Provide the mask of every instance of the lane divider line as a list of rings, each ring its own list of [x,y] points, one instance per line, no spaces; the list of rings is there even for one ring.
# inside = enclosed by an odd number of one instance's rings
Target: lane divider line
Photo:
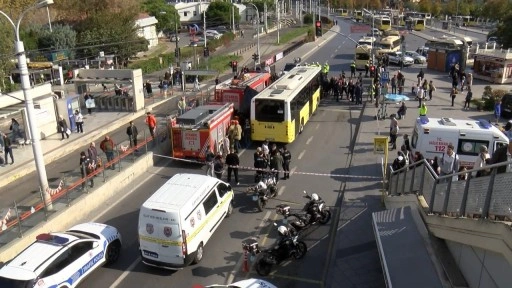
[[[307,150],[303,150],[299,155],[297,159],[300,160],[301,160],[304,155],[306,151]]]
[[[307,144],[308,146],[313,139],[313,136],[312,136],[309,138],[308,139],[306,142],[306,146]]]

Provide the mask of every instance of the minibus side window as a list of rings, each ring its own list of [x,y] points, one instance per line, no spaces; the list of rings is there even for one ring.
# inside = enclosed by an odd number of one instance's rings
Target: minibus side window
[[[215,191],[213,191],[210,194],[203,203],[204,211],[205,209],[205,214],[208,215],[211,210],[217,205],[218,201]]]
[[[230,191],[230,186],[224,183],[219,183],[217,187],[217,188],[219,195],[220,198],[223,198],[225,194],[229,191]]]

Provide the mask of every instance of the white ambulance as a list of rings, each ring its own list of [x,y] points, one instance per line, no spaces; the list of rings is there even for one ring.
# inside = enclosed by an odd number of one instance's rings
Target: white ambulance
[[[148,199],[142,205],[140,209],[138,228],[140,251],[143,263],[148,265],[170,269],[178,269],[193,263],[197,263],[202,260],[204,253],[204,247],[214,232],[221,224],[223,219],[232,213],[234,193],[230,185],[216,178],[204,175],[190,174],[176,174],[161,187]]]
[[[447,147],[450,143],[454,146],[454,151],[459,156],[460,165],[468,168],[472,167],[479,154],[480,145],[486,145],[491,156],[497,148],[508,144],[508,138],[498,128],[494,126],[488,121],[483,119],[477,120],[468,119],[466,120],[455,120],[451,118],[435,118],[421,117],[416,119],[413,134],[411,140],[411,147],[414,152],[419,151],[427,159],[433,159],[436,155],[440,160],[446,151]]]

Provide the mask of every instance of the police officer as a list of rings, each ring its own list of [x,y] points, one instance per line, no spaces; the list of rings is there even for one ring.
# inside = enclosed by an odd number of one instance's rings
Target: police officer
[[[288,151],[286,146],[284,146],[282,151],[283,165],[284,175],[283,180],[289,179],[290,178],[289,175],[291,158],[291,154],[289,150]]]
[[[277,183],[279,179],[279,166],[283,164],[283,159],[277,149],[276,149],[274,150],[273,150],[270,156],[269,167],[272,170],[274,170],[273,173]]]
[[[350,76],[351,78],[356,76],[356,65],[354,60],[350,66],[351,72],[351,76]]]

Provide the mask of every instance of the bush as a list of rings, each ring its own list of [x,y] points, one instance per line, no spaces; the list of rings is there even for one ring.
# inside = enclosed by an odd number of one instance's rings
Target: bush
[[[484,88],[483,101],[484,101],[483,110],[488,111],[494,111],[494,107],[496,102],[500,101],[502,98],[506,93],[506,91],[501,89],[497,89],[493,90],[492,88],[488,89],[485,88],[489,87],[491,86],[487,86]]]
[[[306,14],[305,14],[303,18],[304,24],[313,24],[313,15],[309,13],[308,13]]]

